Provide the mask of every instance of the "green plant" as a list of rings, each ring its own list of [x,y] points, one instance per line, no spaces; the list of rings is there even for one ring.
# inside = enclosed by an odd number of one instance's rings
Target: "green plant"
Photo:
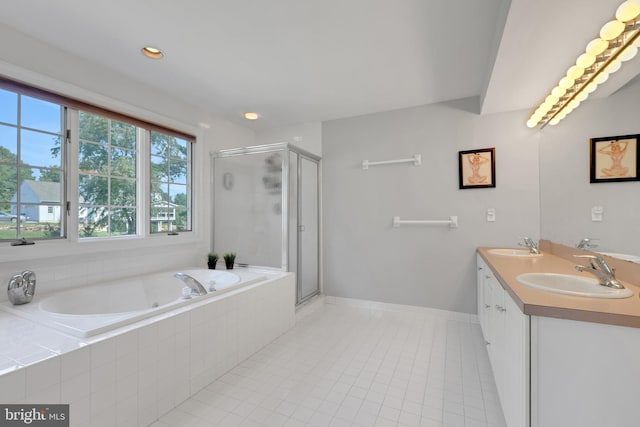
[[[223,255],[224,261],[225,259],[225,264],[227,269],[232,269],[233,267],[236,256],[236,254],[232,252],[228,252]]]
[[[207,260],[207,262],[209,269],[215,269],[217,261],[218,261],[218,254],[214,252],[210,252],[208,255]]]

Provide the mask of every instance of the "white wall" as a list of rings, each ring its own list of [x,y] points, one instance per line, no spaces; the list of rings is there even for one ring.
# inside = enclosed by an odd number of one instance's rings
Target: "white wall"
[[[590,138],[635,134],[639,134],[638,111],[640,107],[640,83],[604,99],[586,101],[557,126],[548,126],[541,131],[540,159],[541,181],[541,234],[544,238],[573,246],[584,237],[598,238],[599,250],[640,255],[640,181],[628,182],[590,183]],[[591,222],[591,210],[592,206],[600,206],[604,208],[603,222]]]
[[[325,122],[322,129],[323,139],[324,291],[327,295],[422,306],[471,313],[476,311],[476,290],[475,250],[477,246],[514,246],[520,236],[528,235],[537,240],[539,232],[538,134],[525,127],[526,112],[480,116],[470,111],[476,111],[478,100],[474,99],[431,105]],[[496,188],[458,190],[458,150],[496,147]],[[392,216],[410,219],[445,219],[452,215],[459,216],[459,229],[450,229],[446,226],[407,226],[392,228]],[[363,171],[361,160],[386,160],[410,157],[414,154],[422,154],[423,166],[403,165],[378,166]],[[486,208],[496,208],[497,222],[486,222]]]
[[[194,232],[174,237],[161,235],[146,239],[118,239],[107,242],[40,241],[34,246],[10,247],[8,243],[0,244],[0,279],[8,280],[11,275],[26,269],[34,270],[38,276],[38,292],[48,292],[56,289],[154,271],[164,270],[189,265],[205,265],[206,255],[210,248],[211,216],[210,152],[223,148],[255,145],[255,135],[253,131],[228,122],[149,87],[138,81],[134,81],[56,49],[0,25],[0,38],[12,43],[0,43],[0,74],[36,86],[196,135],[198,140],[194,148]],[[207,130],[199,128],[197,123],[206,123],[210,126]],[[7,299],[6,293],[0,291],[0,301]]]
[[[305,123],[286,127],[262,131],[256,133],[257,144],[266,144],[282,142],[286,142],[296,146],[318,156],[322,156],[322,123],[317,122]]]

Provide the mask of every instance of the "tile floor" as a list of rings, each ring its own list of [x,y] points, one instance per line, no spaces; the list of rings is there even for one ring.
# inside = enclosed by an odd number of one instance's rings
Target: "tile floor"
[[[506,427],[479,324],[433,311],[401,312],[333,304],[324,304],[298,321],[295,327],[161,418],[150,427],[257,426],[290,427],[297,426],[323,427],[344,426]]]

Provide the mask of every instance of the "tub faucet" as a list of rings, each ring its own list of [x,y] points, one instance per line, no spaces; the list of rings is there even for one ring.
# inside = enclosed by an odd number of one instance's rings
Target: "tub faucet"
[[[523,237],[523,242],[519,243],[520,246],[526,246],[532,254],[540,254],[540,252],[538,248],[536,243],[531,238],[527,237]]]
[[[597,247],[598,245],[594,243],[595,242],[593,241],[598,239],[590,238],[583,238],[576,246],[576,248],[580,249],[589,250]]]
[[[624,289],[624,286],[615,277],[615,269],[611,268],[602,257],[593,255],[573,255],[577,258],[588,258],[590,261],[590,266],[586,267],[578,264],[575,268],[578,271],[584,271],[594,274],[600,281],[600,285],[618,289]]]
[[[192,295],[200,296],[208,294],[206,290],[201,283],[191,276],[180,272],[178,272],[173,276],[183,281],[191,290]]]

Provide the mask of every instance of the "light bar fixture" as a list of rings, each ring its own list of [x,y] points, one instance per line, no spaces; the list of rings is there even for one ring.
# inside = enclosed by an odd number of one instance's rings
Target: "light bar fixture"
[[[526,123],[528,127],[533,128],[537,126],[556,125],[572,111],[603,83],[607,81],[608,77],[620,69],[622,63],[635,57],[640,46],[640,0],[629,0],[622,3],[617,9],[615,19],[605,24],[600,31],[599,37],[587,44],[585,52],[578,56],[575,65],[571,66],[556,86],[532,113]]]

